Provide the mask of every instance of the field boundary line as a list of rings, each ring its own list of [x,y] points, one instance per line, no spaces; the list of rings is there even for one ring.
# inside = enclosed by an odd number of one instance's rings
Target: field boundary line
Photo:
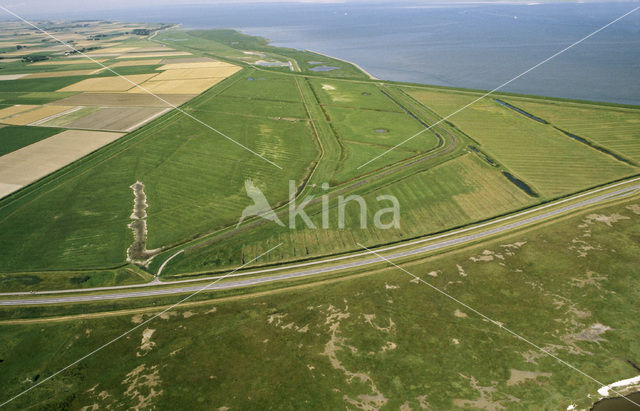
[[[175,303],[125,332],[114,338],[82,357],[38,382],[27,389],[1,403],[0,402],[0,407],[4,407],[4,406],[47,381],[55,377],[61,373],[74,366],[131,333],[146,324],[169,311],[215,284],[225,278],[224,276],[209,283]],[[259,259],[282,245],[282,243],[280,243],[231,271],[226,274],[228,276]]]
[[[415,280],[424,284],[458,304],[471,311],[482,318],[493,324],[520,340],[532,346],[539,351],[593,381],[603,387],[607,387],[618,396],[627,400],[634,405],[640,407],[639,404],[615,390],[610,386],[599,381],[567,362],[517,333],[506,327],[501,323],[491,318],[435,286],[383,256],[361,244],[357,243],[358,245],[372,254],[387,262],[396,268],[414,278]]]
[[[435,123],[399,143],[377,156],[357,167],[358,170],[363,167],[383,156],[416,137],[431,129],[435,126],[455,115],[488,96],[492,94],[525,75],[577,45],[583,42],[598,33],[638,10],[640,6],[638,6],[584,37],[561,50],[516,76],[493,89],[485,93],[479,97],[450,114],[442,118]]]
[[[1,4],[0,3],[0,8],[11,15],[39,31],[70,49],[113,73],[139,89],[163,102],[172,108],[177,110],[188,117],[232,142],[281,170],[283,170],[283,168],[274,162],[268,159],[236,140],[219,130],[188,113],[179,107],[171,103],[147,89],[139,84],[132,81],[126,77],[118,73],[111,68],[96,60],[90,56],[78,50],[71,45],[58,38],[8,9]]]

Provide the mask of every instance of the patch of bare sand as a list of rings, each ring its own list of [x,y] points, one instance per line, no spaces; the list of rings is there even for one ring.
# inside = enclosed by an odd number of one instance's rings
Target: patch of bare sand
[[[397,344],[393,342],[389,341],[387,341],[385,345],[381,348],[381,352],[391,351],[396,349],[397,348]]]
[[[521,384],[526,382],[529,380],[536,380],[540,377],[549,378],[552,376],[552,373],[527,371],[512,369],[510,371],[510,377],[505,384],[508,386],[512,386]]]
[[[576,333],[568,334],[563,337],[563,340],[568,344],[573,344],[579,341],[585,341],[598,343],[602,341],[607,341],[600,336],[609,330],[614,330],[608,326],[598,323],[594,323],[588,327]]]
[[[386,327],[381,327],[374,323],[375,318],[376,320],[376,315],[374,314],[362,314],[362,316],[367,324],[371,325],[374,328],[379,331],[386,332],[390,332],[395,329],[395,324],[391,318],[389,318],[389,325]]]
[[[470,260],[474,262],[488,262],[492,261],[495,259],[505,260],[503,255],[490,250],[484,250],[480,255],[474,256],[469,257]]]
[[[627,209],[631,211],[635,214],[638,215],[640,215],[640,205],[638,204],[634,204],[624,207]]]
[[[571,278],[571,285],[579,288],[583,288],[586,286],[593,286],[601,290],[601,282],[607,280],[607,276],[601,276],[596,273],[592,271],[587,271],[587,272],[584,278]]]
[[[139,357],[146,355],[150,351],[151,351],[156,344],[156,343],[150,340],[155,332],[155,329],[146,328],[142,333],[141,346],[140,344],[139,350],[136,355]]]
[[[460,373],[460,376],[468,380],[472,388],[478,392],[479,396],[476,400],[460,399],[454,399],[453,403],[456,407],[465,408],[473,408],[494,411],[506,409],[505,403],[517,403],[521,401],[518,398],[508,394],[500,393],[500,397],[504,399],[494,400],[493,397],[497,391],[496,387],[498,382],[492,381],[490,386],[481,386],[477,380],[472,375],[470,378]]]
[[[308,324],[304,326],[299,326],[293,322],[284,323],[284,319],[289,314],[283,314],[278,313],[270,315],[267,319],[267,323],[272,325],[278,328],[286,330],[289,329],[294,330],[300,333],[307,333],[309,330],[309,326]]]
[[[151,407],[154,399],[162,395],[163,390],[159,389],[161,381],[157,364],[148,368],[143,364],[128,373],[122,382],[127,388],[123,395],[137,403],[130,408],[141,409]]]
[[[353,353],[357,352],[356,348],[347,344],[346,339],[341,336],[340,327],[342,320],[349,318],[351,314],[348,311],[348,306],[345,302],[345,308],[340,310],[331,305],[327,309],[327,315],[325,324],[329,326],[330,340],[325,344],[325,348],[322,354],[328,358],[333,368],[343,372],[346,377],[347,383],[351,384],[355,380],[368,387],[372,394],[361,394],[354,398],[344,395],[343,398],[349,405],[363,410],[370,411],[378,410],[384,406],[388,401],[377,387],[373,380],[368,374],[350,371],[344,366],[338,357],[338,353],[346,348]]]
[[[456,309],[454,313],[455,316],[461,318],[468,318],[468,316],[467,314],[463,312],[458,309]]]
[[[590,224],[594,222],[598,222],[603,223],[610,227],[615,223],[624,220],[628,220],[629,217],[616,213],[610,214],[612,215],[591,214],[586,217],[584,221],[586,224]]]

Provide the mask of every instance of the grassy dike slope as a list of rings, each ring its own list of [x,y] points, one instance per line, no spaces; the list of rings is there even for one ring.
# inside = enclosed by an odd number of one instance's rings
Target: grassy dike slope
[[[572,403],[585,408],[594,402],[598,385],[446,298],[396,269],[381,269],[361,276],[222,301],[206,302],[169,312],[11,403],[11,407],[79,408],[96,404],[101,407],[132,407],[136,406],[210,408],[293,408],[332,409],[364,405],[396,409],[405,404],[413,408],[504,407],[511,409],[564,409]],[[625,360],[637,362],[640,355],[640,321],[634,311],[640,295],[632,285],[637,280],[640,224],[640,202],[636,199],[594,209],[478,246],[406,264],[405,268],[607,384],[638,374]],[[0,322],[0,345],[2,400],[11,397],[149,317],[133,312],[123,316],[62,321],[36,320],[32,323]],[[60,313],[73,308],[57,307]]]

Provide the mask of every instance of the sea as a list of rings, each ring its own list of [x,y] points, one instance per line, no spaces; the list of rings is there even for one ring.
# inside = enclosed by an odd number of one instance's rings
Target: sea
[[[184,29],[231,28],[269,39],[273,45],[316,51],[354,62],[379,79],[488,90],[492,90],[506,83],[500,90],[512,92],[578,99],[640,105],[640,9],[554,57],[558,53],[636,7],[640,2],[572,2],[544,3],[529,2],[459,3],[412,2],[369,3],[357,2],[333,3],[272,3],[164,6],[93,12],[85,17],[115,19],[127,21],[178,22]]]

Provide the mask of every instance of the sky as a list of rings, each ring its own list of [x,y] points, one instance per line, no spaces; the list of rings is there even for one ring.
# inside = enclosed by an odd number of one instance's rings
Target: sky
[[[0,0],[0,5],[18,14],[29,14],[36,13],[40,15],[48,13],[53,13],[57,15],[67,12],[108,10],[133,8],[153,6],[172,5],[236,3],[350,3],[355,4],[360,3],[389,2],[389,0],[281,0],[277,1],[269,0],[110,0],[106,1],[82,0]],[[554,0],[537,0],[513,1],[489,0],[451,0],[447,1],[439,0],[402,0],[406,3],[435,3],[458,2],[468,3],[479,2],[485,3],[494,2],[513,3],[550,2]],[[615,1],[640,2],[639,0],[586,0],[603,2],[608,1]],[[0,9],[0,19],[3,19],[5,12]],[[575,2],[584,2],[585,0],[575,0]],[[573,1],[571,0],[555,0],[556,1]]]

